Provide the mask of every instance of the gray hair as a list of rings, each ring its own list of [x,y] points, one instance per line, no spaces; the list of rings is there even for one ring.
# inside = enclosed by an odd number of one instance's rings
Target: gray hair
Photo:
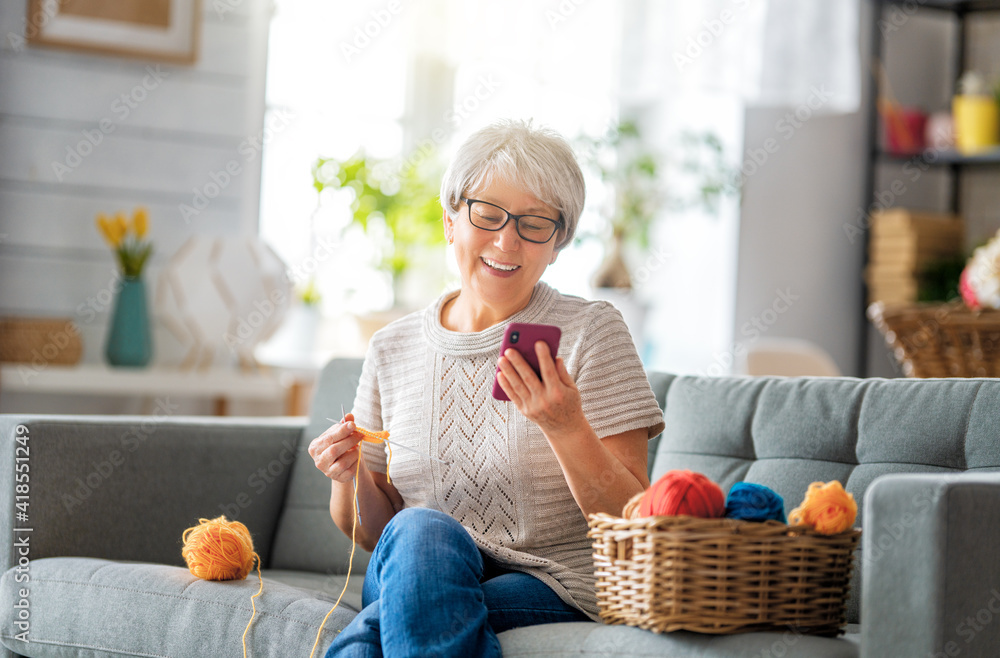
[[[460,211],[461,197],[483,190],[498,179],[529,192],[539,200],[558,210],[564,225],[557,235],[555,249],[560,250],[572,241],[585,200],[585,187],[583,175],[569,143],[553,129],[532,127],[530,120],[502,120],[475,132],[459,148],[443,178],[440,193],[441,204],[450,217],[457,218]]]

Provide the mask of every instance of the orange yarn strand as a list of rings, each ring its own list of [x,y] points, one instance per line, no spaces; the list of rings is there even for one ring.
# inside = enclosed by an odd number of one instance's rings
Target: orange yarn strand
[[[243,580],[252,571],[255,560],[261,588],[251,598],[253,612],[242,637],[243,651],[244,658],[247,656],[246,637],[256,613],[255,598],[262,594],[263,586],[259,555],[254,551],[250,532],[244,524],[235,521],[229,522],[224,515],[211,520],[203,518],[199,519],[199,525],[186,529],[182,535],[183,546],[182,555],[191,573],[196,577],[208,580]]]
[[[379,431],[375,431],[355,426],[355,431],[359,433],[364,437],[364,441],[377,444],[385,442],[390,436],[389,432],[385,430]],[[387,443],[385,443],[388,453],[386,468],[386,474],[387,482],[391,485],[391,479],[388,472],[391,461],[391,446]]]
[[[388,453],[386,468],[386,474],[387,482],[391,485],[391,479],[389,475],[389,466],[391,463],[392,454],[391,447],[387,442],[386,445],[385,443]]]
[[[361,458],[359,454],[354,481],[354,497],[352,531],[352,548],[349,560],[349,564],[344,586],[334,605],[324,618],[318,630],[315,642],[309,657],[312,658],[318,645],[322,630],[328,618],[338,606],[348,586],[356,547],[356,531],[358,520],[358,495],[357,484],[360,473]],[[389,436],[389,431],[374,431],[355,426],[355,430],[363,435],[366,441],[373,443],[383,443]],[[388,467],[391,462],[391,447],[385,442],[388,452],[386,473],[387,481],[391,484],[388,473]]]
[[[328,618],[338,606],[348,586],[353,563],[353,558],[356,546],[356,541],[355,536],[358,518],[357,507],[357,479],[359,476],[361,459],[359,455],[356,469],[356,473],[354,481],[354,497],[355,503],[352,507],[353,512],[352,535],[352,548],[349,559],[348,571],[343,589],[334,605],[323,619],[317,633],[316,639],[310,654],[311,658],[315,652],[324,626]]]
[[[260,583],[260,587],[257,593],[251,597],[252,609],[252,614],[244,631],[242,638],[243,654],[245,658],[247,657],[246,641],[246,637],[256,613],[255,603],[254,599],[262,594],[263,588],[263,582],[260,570],[260,560],[256,553],[253,554],[256,558],[258,575]]]

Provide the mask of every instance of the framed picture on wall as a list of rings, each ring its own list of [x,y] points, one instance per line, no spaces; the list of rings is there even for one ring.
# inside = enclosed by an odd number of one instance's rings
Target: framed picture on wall
[[[29,0],[28,7],[29,41],[33,44],[190,64],[196,62],[200,20],[200,0]]]

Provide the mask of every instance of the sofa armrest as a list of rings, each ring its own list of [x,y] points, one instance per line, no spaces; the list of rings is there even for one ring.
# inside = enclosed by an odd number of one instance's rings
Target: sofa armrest
[[[979,472],[954,475],[887,475],[872,482],[865,494],[862,595],[862,658],[889,656],[949,657],[994,655],[1000,641],[1000,473]]]
[[[296,450],[303,433],[304,419],[170,417],[168,410],[153,416],[111,416],[0,415],[0,434],[6,467],[0,470],[0,489],[4,503],[0,513],[0,573],[17,564],[21,557],[81,556],[183,565],[181,534],[200,519],[223,515],[247,524],[265,567],[267,562]]]

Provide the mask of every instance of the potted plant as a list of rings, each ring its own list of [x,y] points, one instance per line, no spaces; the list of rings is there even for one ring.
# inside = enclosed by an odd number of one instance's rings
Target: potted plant
[[[577,148],[583,155],[584,164],[590,167],[611,190],[612,204],[602,212],[607,220],[602,232],[581,234],[580,239],[599,238],[607,247],[604,260],[592,277],[592,285],[596,288],[632,289],[633,280],[625,259],[625,248],[628,244],[641,251],[649,250],[652,228],[664,207],[676,211],[699,207],[711,216],[717,214],[721,198],[738,193],[738,171],[726,161],[722,141],[712,132],[699,133],[688,131],[681,134],[677,148],[672,150],[680,155],[671,161],[662,157],[647,147],[637,123],[623,120],[601,138],[582,136],[577,139]],[[685,178],[693,179],[693,194],[667,193],[665,178],[667,171],[674,180]]]
[[[653,224],[663,216],[663,209],[679,211],[700,207],[710,215],[717,214],[721,199],[737,191],[738,171],[727,163],[721,139],[711,133],[684,132],[680,137],[680,143],[670,151],[677,154],[673,159],[663,158],[648,146],[636,122],[621,121],[599,139],[583,135],[576,140],[583,161],[609,189],[611,202],[601,213],[606,221],[600,232],[580,233],[580,241],[597,237],[605,246],[605,258],[593,275],[591,282],[591,297],[612,302],[621,312],[641,352],[648,303],[633,293],[633,277],[627,263],[627,252],[643,254],[650,250]],[[693,191],[684,194],[675,190],[668,194],[665,178],[669,172],[670,183],[684,183],[684,189]]]
[[[605,258],[592,278],[592,287],[628,289],[632,288],[632,279],[623,254],[625,240],[634,241],[642,249],[648,248],[650,228],[654,219],[659,193],[657,185],[660,168],[659,158],[643,146],[637,125],[633,122],[627,121],[618,124],[601,139],[582,135],[577,141],[578,150],[582,153],[585,164],[598,174],[601,181],[611,187],[613,203],[603,212],[608,222],[600,234],[581,234],[580,239],[596,237],[606,245]]]

